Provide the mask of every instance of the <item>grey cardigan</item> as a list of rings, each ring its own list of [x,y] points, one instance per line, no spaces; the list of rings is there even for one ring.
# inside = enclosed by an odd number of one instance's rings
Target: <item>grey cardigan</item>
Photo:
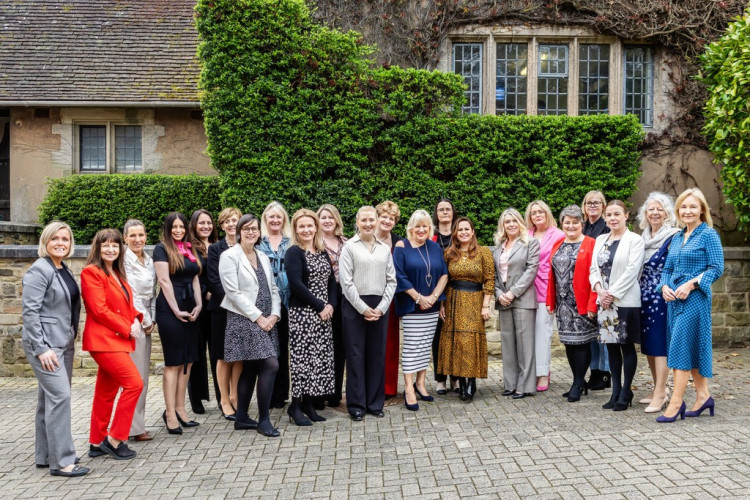
[[[68,288],[59,275],[51,259],[47,258],[40,258],[32,264],[23,277],[22,307],[23,325],[22,340],[29,352],[36,356],[45,352],[52,348],[64,348],[68,346],[77,333],[80,314],[80,298],[77,304],[71,304],[71,296]],[[72,273],[64,263],[62,272],[67,272],[73,277]]]
[[[506,310],[511,308],[534,309],[538,307],[535,288],[533,284],[536,277],[539,265],[540,243],[537,238],[529,238],[528,243],[524,245],[519,237],[514,243],[510,251],[510,256],[508,262],[508,271],[506,283],[502,283],[499,267],[499,260],[503,246],[498,244],[493,253],[496,271],[495,290],[495,308],[501,310]],[[497,298],[510,289],[515,297],[510,306],[506,307],[497,302]]]

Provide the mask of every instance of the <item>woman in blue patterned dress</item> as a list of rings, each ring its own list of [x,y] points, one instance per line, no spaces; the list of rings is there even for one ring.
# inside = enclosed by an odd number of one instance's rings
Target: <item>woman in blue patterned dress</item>
[[[674,234],[679,231],[674,227],[674,207],[672,198],[662,192],[651,192],[639,210],[637,218],[640,227],[643,231],[644,251],[643,268],[640,280],[641,294],[641,325],[642,329],[641,340],[641,352],[646,356],[654,383],[654,389],[650,395],[640,400],[640,404],[647,404],[646,413],[660,412],[669,399],[667,384],[669,372],[667,365],[667,306],[657,288],[668,253],[670,243]]]
[[[667,409],[663,415],[657,418],[657,422],[673,422],[679,417],[698,417],[706,408],[714,415],[714,401],[709,392],[707,378],[712,377],[711,285],[724,273],[723,249],[718,235],[712,227],[712,220],[705,197],[699,189],[687,189],[676,200],[676,214],[679,224],[685,227],[673,238],[658,288],[668,304],[668,366],[674,370],[674,392]],[[691,411],[686,411],[684,395],[691,372],[696,390],[696,399]]]

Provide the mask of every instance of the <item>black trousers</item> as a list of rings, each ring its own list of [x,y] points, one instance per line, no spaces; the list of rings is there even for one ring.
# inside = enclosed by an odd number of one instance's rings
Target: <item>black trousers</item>
[[[340,402],[342,399],[342,395],[345,365],[346,365],[346,356],[343,339],[343,320],[342,311],[343,299],[340,284],[337,283],[336,287],[337,299],[337,306],[334,310],[332,320],[332,324],[334,351],[334,371],[335,375],[334,384],[334,394],[328,398],[329,401]]]
[[[188,382],[188,393],[191,403],[197,403],[202,400],[210,400],[209,392],[207,358],[206,352],[208,347],[211,370],[215,393],[218,401],[220,393],[218,387],[218,382],[216,376],[216,360],[213,354],[211,341],[212,329],[211,313],[205,310],[200,313],[197,321],[199,329],[199,360],[193,364]]]
[[[379,411],[383,409],[385,399],[384,386],[385,349],[387,332],[388,318],[387,313],[374,322],[367,320],[344,298],[342,308],[344,350],[346,354],[346,394],[347,408],[350,413],[370,411]],[[380,303],[381,296],[366,295],[360,297],[369,307],[374,308]]]
[[[281,310],[281,316],[277,324],[277,329],[279,341],[278,371],[276,374],[271,401],[271,406],[281,406],[289,397],[290,386],[289,345],[288,310],[282,303]]]

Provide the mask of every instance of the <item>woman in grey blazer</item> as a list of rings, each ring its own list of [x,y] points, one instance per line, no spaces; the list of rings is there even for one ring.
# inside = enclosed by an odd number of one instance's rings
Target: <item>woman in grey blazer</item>
[[[74,241],[71,228],[63,222],[55,221],[47,225],[42,232],[38,249],[39,258],[24,275],[22,296],[23,324],[22,340],[25,353],[38,381],[39,386],[36,419],[35,461],[38,468],[50,468],[50,474],[56,476],[71,477],[86,475],[90,469],[78,465],[71,429],[71,385],[75,346],[74,342],[78,327],[81,302],[79,288],[72,273],[63,262],[73,250]]]
[[[535,322],[538,303],[533,285],[539,265],[540,244],[538,239],[528,237],[528,230],[520,213],[512,207],[502,213],[498,221],[497,231],[494,236],[495,248],[493,255],[496,271],[495,289],[496,307],[500,312],[503,371],[505,391],[501,394],[517,399],[533,395],[536,390],[535,341]]]

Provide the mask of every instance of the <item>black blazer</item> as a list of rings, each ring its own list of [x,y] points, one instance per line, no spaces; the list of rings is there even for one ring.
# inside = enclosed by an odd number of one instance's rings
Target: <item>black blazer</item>
[[[333,268],[327,255],[325,260],[331,268],[331,272],[328,280],[328,301],[326,302],[318,299],[310,292],[309,285],[309,273],[306,262],[305,255],[305,251],[296,245],[292,245],[287,250],[284,259],[285,267],[290,289],[290,294],[289,303],[290,307],[304,307],[308,305],[312,307],[316,312],[321,312],[325,307],[327,303],[335,308],[338,306],[336,292],[337,286],[334,273]]]
[[[220,277],[219,270],[219,263],[221,254],[230,248],[224,237],[222,239],[210,245],[208,249],[208,253],[205,267],[206,283],[208,290],[211,294],[211,296],[206,307],[206,310],[214,312],[222,310],[220,306],[225,296],[225,294]]]

